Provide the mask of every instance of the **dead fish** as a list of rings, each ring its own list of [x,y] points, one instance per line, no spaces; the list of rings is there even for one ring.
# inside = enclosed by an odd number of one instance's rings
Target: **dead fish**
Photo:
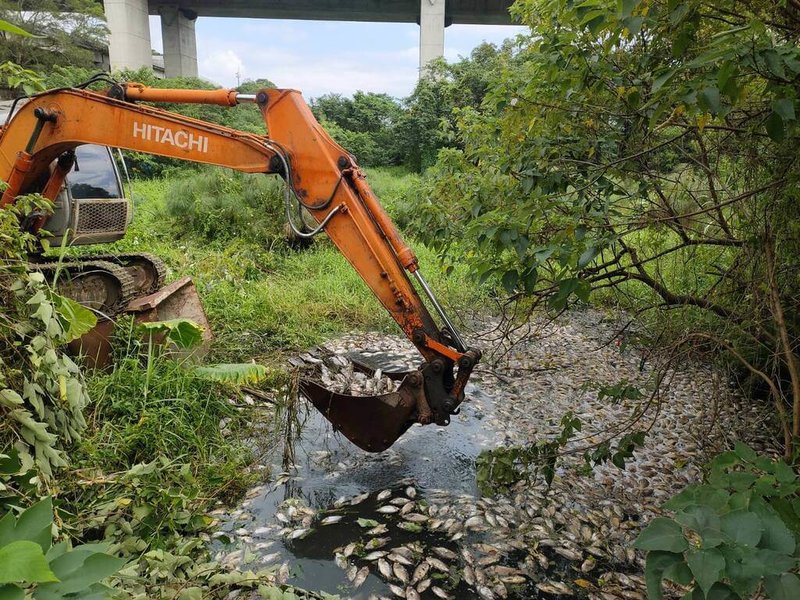
[[[396,551],[391,553],[387,557],[390,561],[408,566],[412,566],[413,562],[405,556],[398,554]]]
[[[418,583],[415,590],[421,594],[425,592],[430,586],[432,581],[430,578],[426,578]]]
[[[287,537],[288,540],[293,540],[298,539],[304,537],[314,530],[307,528],[302,528],[292,531]]]
[[[395,506],[389,505],[385,506],[383,506],[377,509],[377,512],[385,514],[390,514],[398,512],[399,509]]]
[[[375,551],[368,554],[364,557],[364,560],[372,562],[373,561],[380,559],[384,557],[388,554],[386,551]]]
[[[414,584],[421,581],[425,578],[428,573],[430,569],[430,564],[423,561],[418,565],[414,571],[412,576],[411,583]]]
[[[369,494],[370,493],[365,493],[360,495],[356,496],[351,499],[350,504],[352,506],[359,504],[368,498]]]
[[[492,554],[494,555],[485,556],[478,560],[478,565],[483,566],[488,566],[494,564],[500,560],[499,554]]]
[[[434,557],[426,557],[426,561],[434,568],[444,573],[449,573],[449,567],[442,561]]]
[[[432,586],[430,589],[436,596],[444,600],[452,600],[452,596],[450,595],[441,588],[437,586]]]
[[[474,571],[471,566],[468,565],[463,568],[463,577],[465,582],[470,586],[474,586],[476,582]]]
[[[416,489],[414,487],[410,486],[406,488],[405,492],[408,497],[412,499],[416,497],[417,493]]]
[[[379,572],[387,579],[392,579],[392,568],[388,561],[384,558],[380,558],[377,563]]]
[[[500,581],[506,584],[513,585],[517,585],[522,584],[526,582],[526,578],[521,575],[510,575],[506,576],[500,577]]]
[[[539,590],[549,594],[555,594],[572,595],[572,591],[567,585],[562,582],[547,581],[545,582],[537,583],[536,586]]]
[[[495,595],[500,597],[504,599],[508,597],[508,591],[505,586],[502,582],[498,582],[492,589]]]
[[[405,497],[396,497],[389,501],[389,504],[400,506],[404,505],[409,502],[410,502],[410,499]]]
[[[273,528],[265,527],[259,527],[253,531],[253,535],[260,536],[269,533],[272,529]]]
[[[277,552],[265,555],[260,558],[260,562],[266,564],[274,561],[281,557],[281,552]]]
[[[418,513],[411,513],[404,515],[405,519],[411,522],[417,523],[421,523],[427,521],[428,517],[422,514]]]
[[[596,560],[593,556],[589,556],[586,560],[583,561],[580,568],[582,572],[587,573],[593,569],[596,565]]]
[[[334,562],[340,569],[346,570],[348,566],[348,563],[344,555],[340,553],[336,553]]]
[[[418,592],[412,587],[408,587],[406,590],[406,599],[409,600],[420,600],[420,596]]]
[[[392,491],[387,489],[380,492],[377,496],[377,501],[380,502],[390,497],[392,492],[390,492]]]
[[[393,572],[396,578],[406,585],[409,581],[409,576],[408,572],[402,564],[398,563],[393,563],[392,568]]]
[[[275,515],[276,519],[285,524],[287,524],[291,521],[286,515],[281,512],[276,512]]]
[[[354,581],[358,573],[358,568],[356,565],[352,565],[347,569],[346,574],[347,577],[350,582]]]
[[[401,587],[394,584],[389,584],[389,587],[392,592],[392,593],[401,598],[405,598],[406,596],[404,588]]]
[[[456,560],[459,556],[453,551],[443,547],[433,547],[432,549],[434,553],[447,560]]]
[[[401,515],[405,515],[411,512],[415,507],[415,503],[411,501],[401,507],[400,512]]]
[[[357,545],[355,542],[349,544],[344,548],[343,552],[343,556],[346,558],[352,555],[356,549]]]
[[[389,540],[389,538],[382,538],[376,537],[368,541],[363,547],[367,550],[374,550],[379,548],[385,545]]]
[[[355,589],[361,586],[367,578],[369,574],[369,570],[366,566],[359,569],[354,580],[352,584]]]
[[[478,586],[477,589],[479,595],[486,600],[494,600],[495,596],[491,589],[486,586]]]
[[[379,525],[369,530],[367,533],[368,536],[375,536],[384,534],[388,532],[388,527],[384,524],[379,524]]]
[[[484,521],[481,517],[476,515],[470,518],[464,523],[464,527],[469,528],[476,528],[484,525]]]
[[[559,547],[560,548],[555,548],[555,552],[565,558],[572,561],[577,561],[582,559],[583,557],[582,553],[573,551],[567,548]]]
[[[392,549],[392,553],[406,558],[410,560],[413,559],[415,551],[408,546],[400,546]],[[423,553],[421,548],[416,551],[419,553]]]
[[[321,525],[328,525],[337,523],[342,520],[343,516],[341,515],[335,515],[324,518],[321,522]]]
[[[290,574],[288,562],[284,562],[279,569],[276,578],[277,581],[282,584],[288,580]]]

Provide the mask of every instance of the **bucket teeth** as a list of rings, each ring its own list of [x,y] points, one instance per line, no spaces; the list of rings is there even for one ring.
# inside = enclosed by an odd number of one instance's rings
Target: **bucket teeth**
[[[347,439],[360,448],[369,452],[380,452],[390,447],[417,419],[417,411],[418,397],[421,392],[420,379],[415,372],[404,379],[397,391],[374,396],[353,396],[330,391],[315,381],[304,378],[300,380],[300,390],[332,424],[335,430],[340,431]]]

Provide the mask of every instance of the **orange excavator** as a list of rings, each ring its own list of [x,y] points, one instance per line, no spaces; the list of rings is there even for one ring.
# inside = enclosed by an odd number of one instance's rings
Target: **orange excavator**
[[[230,90],[155,89],[136,83],[118,83],[101,76],[86,83],[104,80],[111,86],[103,92],[90,91],[85,87],[55,89],[30,97],[0,129],[0,180],[6,183],[0,206],[15,202],[17,196],[36,192],[55,202],[76,162],[76,150],[85,145],[106,146],[225,167],[248,173],[277,174],[285,180],[286,219],[297,237],[308,238],[324,231],[358,273],[424,358],[418,369],[405,374],[397,391],[372,397],[352,396],[329,391],[313,380],[301,380],[301,391],[347,438],[362,449],[375,452],[389,448],[413,423],[447,425],[463,400],[466,383],[481,354],[479,350],[467,347],[427,284],[413,251],[409,248],[371,190],[353,157],[324,131],[297,90],[264,89],[253,95]],[[254,135],[138,103],[194,103],[233,106],[245,103],[254,104],[262,114],[269,135]],[[151,289],[160,279],[158,262],[145,254],[92,262],[88,272],[101,274],[100,287],[109,288],[108,281],[122,280],[137,272]],[[47,216],[31,215],[23,219],[23,226],[34,233],[47,228]],[[303,213],[311,216],[317,223],[310,231],[301,221]],[[439,328],[417,289],[431,305],[443,325]],[[84,262],[73,268],[75,278],[87,272]],[[125,294],[110,294],[118,302]]]

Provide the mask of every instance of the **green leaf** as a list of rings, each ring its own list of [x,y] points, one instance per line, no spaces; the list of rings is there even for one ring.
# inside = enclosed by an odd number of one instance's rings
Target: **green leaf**
[[[794,555],[796,544],[795,538],[777,514],[772,509],[765,505],[754,507],[754,510],[758,515],[764,528],[763,533],[758,545],[761,548],[772,550],[776,552],[788,555]]]
[[[596,256],[600,253],[600,249],[594,246],[589,246],[581,255],[578,260],[577,265],[579,269],[583,268],[593,261]]]
[[[795,114],[794,101],[788,98],[784,98],[773,101],[772,106],[772,110],[782,118],[785,123],[795,120]]]
[[[721,517],[721,531],[734,543],[746,546],[756,546],[761,538],[763,530],[760,518],[754,513],[747,510],[737,510],[726,514]]]
[[[656,92],[667,83],[676,75],[677,71],[673,69],[664,72],[655,78],[652,85],[651,90],[654,94]]]
[[[714,86],[708,86],[699,94],[698,99],[701,107],[715,115],[721,111],[721,103],[719,90]]]
[[[357,519],[357,523],[360,527],[365,528],[372,528],[378,526],[379,523],[375,520],[363,518]]]
[[[641,0],[619,0],[618,8],[620,14],[623,18],[631,16],[635,8],[640,4]]]
[[[97,316],[91,311],[72,299],[61,296],[57,294],[52,294],[55,308],[61,322],[64,333],[64,342],[69,342],[80,337],[93,329],[97,323]]]
[[[201,377],[222,383],[227,383],[235,385],[240,385],[255,384],[265,379],[268,373],[267,368],[262,365],[251,363],[226,363],[194,368],[194,372]]]
[[[701,589],[707,594],[713,584],[721,579],[721,575],[726,563],[723,555],[717,548],[706,548],[688,554],[687,559],[687,563]]]
[[[797,600],[800,596],[800,578],[796,575],[792,573],[784,573],[779,575],[768,576],[765,580],[765,588],[770,599],[773,600]]]
[[[705,600],[739,600],[740,596],[729,586],[720,582],[716,582],[711,588],[705,596]]]
[[[510,270],[505,272],[501,279],[501,283],[506,292],[510,294],[514,292],[516,288],[518,280],[518,274],[516,270]]]
[[[682,532],[680,525],[673,520],[665,517],[657,517],[640,533],[635,542],[635,547],[641,550],[652,551],[662,551],[678,553],[688,549],[689,545]]]
[[[49,496],[22,512],[17,519],[15,525],[9,530],[0,523],[0,545],[17,540],[26,540],[35,542],[40,545],[44,553],[48,550],[52,542],[51,530],[53,515],[52,502]]]
[[[11,584],[0,586],[0,600],[24,600],[24,591],[15,585]]]
[[[683,511],[676,513],[675,520],[698,533],[702,540],[703,547],[715,547],[722,543],[724,539],[722,534],[720,518],[713,509],[706,506],[690,506]]]
[[[34,542],[26,540],[17,540],[0,548],[0,583],[29,583],[52,582],[59,581],[49,567],[41,546]]]
[[[39,37],[41,36],[36,36],[4,20],[0,19],[0,31],[3,31],[24,37]]]
[[[189,349],[198,346],[202,341],[203,328],[193,321],[189,319],[180,318],[170,320],[140,323],[138,327],[155,339],[163,336],[165,340],[173,343],[178,347],[182,349]]]
[[[42,584],[38,589],[45,594],[37,594],[37,597],[47,598],[48,595],[57,594],[63,595],[76,593],[87,589],[94,584],[112,575],[125,565],[126,560],[95,551],[87,557],[83,563],[77,568],[65,575],[59,574],[54,561],[53,568],[62,578],[60,582]]]
[[[765,125],[768,136],[775,142],[783,140],[785,136],[783,119],[778,114],[772,111],[766,120]]]
[[[677,564],[684,563],[683,555],[678,553],[658,551],[652,551],[646,556],[645,575],[648,598],[651,600],[662,600],[663,594],[661,582],[664,576],[664,571]]]

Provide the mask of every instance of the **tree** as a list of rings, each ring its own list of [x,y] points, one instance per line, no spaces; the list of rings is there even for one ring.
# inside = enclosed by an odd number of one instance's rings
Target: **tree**
[[[416,197],[432,198],[416,211],[418,233],[433,242],[459,238],[469,255],[452,246],[443,249],[462,261],[466,255],[477,276],[498,280],[514,299],[559,310],[574,300],[586,301],[592,293],[663,319],[678,346],[720,351],[754,377],[774,405],[787,458],[794,457],[800,433],[800,318],[800,221],[797,104],[800,75],[800,15],[794,4],[639,0],[571,3],[558,0],[518,0],[514,15],[531,28],[531,35],[492,81],[479,109],[469,106],[456,111],[456,134],[461,148],[442,151],[433,173]]]
[[[400,159],[396,127],[403,114],[402,108],[398,102],[386,94],[368,93],[357,91],[351,99],[338,94],[326,94],[311,101],[311,109],[335,140],[357,157],[360,163],[366,166],[382,166],[398,164]]]
[[[427,67],[427,73],[418,82],[411,96],[405,100],[405,112],[398,125],[398,139],[405,164],[415,170],[420,171],[434,164],[438,151],[442,148],[459,144],[454,135],[458,110],[466,108],[479,109],[490,83],[504,68],[504,64],[512,58],[512,43],[507,43],[501,49],[490,43],[483,43],[474,49],[470,56],[451,64],[442,59],[435,61]]]
[[[59,64],[68,64],[81,67],[90,67],[94,65],[95,52],[106,50],[103,5],[91,0],[0,0],[0,18],[35,35],[24,37],[0,30],[0,64],[9,61],[26,68],[44,72]]]

